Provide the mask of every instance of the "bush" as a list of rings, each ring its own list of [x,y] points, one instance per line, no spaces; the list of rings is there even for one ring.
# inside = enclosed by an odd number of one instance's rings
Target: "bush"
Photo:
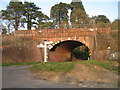
[[[76,59],[87,60],[88,60],[89,54],[89,49],[86,47],[84,46],[83,45],[81,50],[80,47],[75,48],[72,52],[72,56],[76,58]]]

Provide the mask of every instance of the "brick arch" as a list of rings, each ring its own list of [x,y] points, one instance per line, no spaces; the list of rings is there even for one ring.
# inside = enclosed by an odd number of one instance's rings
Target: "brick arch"
[[[52,47],[53,48],[62,43],[68,41],[70,42],[71,41],[77,42],[82,44],[86,46],[91,50],[89,51],[92,51],[90,45],[85,42],[84,43],[82,39],[81,41],[79,40],[72,40],[64,39],[66,40],[61,40],[53,41],[53,43],[51,45],[53,46],[48,49],[51,51],[51,48],[53,51]]]
[[[86,45],[79,41],[73,40],[65,40],[63,41],[57,41],[52,44],[53,46],[54,47],[50,49],[49,54],[49,60],[50,62],[54,61],[58,62],[59,60],[59,62],[71,60],[71,53],[76,47],[84,45],[85,47]]]

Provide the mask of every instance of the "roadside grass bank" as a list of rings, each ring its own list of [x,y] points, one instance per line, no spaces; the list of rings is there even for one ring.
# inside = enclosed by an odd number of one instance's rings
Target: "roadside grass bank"
[[[45,63],[40,63],[34,64],[31,68],[31,70],[35,72],[36,71],[44,72],[48,71],[57,72],[70,72],[74,67],[75,62],[47,62]]]
[[[92,65],[96,65],[104,68],[105,69],[114,71],[118,71],[119,70],[120,71],[118,67],[117,62],[114,61],[104,62],[92,60],[85,60],[87,61],[82,61],[68,62],[54,62],[40,63],[33,64],[31,68],[31,71],[35,71],[33,72],[37,71],[44,72],[48,71],[57,72],[69,72],[74,69],[74,68],[77,63],[84,64],[85,66]]]
[[[104,68],[108,70],[119,71],[120,71],[120,69],[118,67],[118,62],[116,61],[105,61],[107,62],[101,61],[92,60],[88,60],[83,62],[77,62],[79,63],[87,65],[90,64],[96,65]]]
[[[0,64],[0,66],[8,66],[23,65],[32,65],[32,68],[31,66],[30,70],[35,72],[36,71],[45,72],[49,71],[56,72],[67,72],[65,73],[69,72],[74,69],[75,65],[78,64],[82,64],[86,66],[93,65],[99,66],[107,70],[114,71],[120,71],[120,68],[118,68],[118,62],[114,61],[107,61],[107,62],[92,60],[84,60],[86,61],[82,61],[68,62],[45,62],[47,63],[41,62],[16,62],[4,63]]]

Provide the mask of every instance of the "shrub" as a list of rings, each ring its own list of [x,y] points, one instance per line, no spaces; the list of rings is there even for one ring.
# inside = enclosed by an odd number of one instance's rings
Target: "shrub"
[[[80,46],[83,48],[78,47],[73,50],[72,52],[72,56],[78,59],[85,60],[87,60],[89,56],[89,49],[87,47],[83,46]]]

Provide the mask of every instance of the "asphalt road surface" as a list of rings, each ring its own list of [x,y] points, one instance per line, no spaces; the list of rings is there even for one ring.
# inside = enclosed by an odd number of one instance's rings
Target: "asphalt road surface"
[[[78,88],[78,86],[73,86],[69,84],[67,84],[57,83],[45,80],[39,79],[34,78],[34,77],[29,70],[29,67],[31,66],[3,66],[2,69],[2,88]]]

